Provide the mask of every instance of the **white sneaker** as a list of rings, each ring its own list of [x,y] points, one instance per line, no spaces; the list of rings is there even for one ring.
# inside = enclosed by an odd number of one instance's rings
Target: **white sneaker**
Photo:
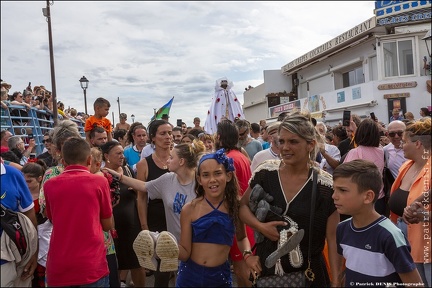
[[[150,270],[157,271],[157,261],[155,258],[155,249],[156,241],[158,237],[159,232],[154,232],[147,230],[142,230],[137,236],[133,243],[133,248],[138,259],[140,266]]]
[[[159,235],[156,241],[156,253],[158,257],[161,260],[159,268],[160,272],[167,272],[174,271],[178,270],[178,262],[179,250],[176,238],[171,233],[167,231],[162,231]]]

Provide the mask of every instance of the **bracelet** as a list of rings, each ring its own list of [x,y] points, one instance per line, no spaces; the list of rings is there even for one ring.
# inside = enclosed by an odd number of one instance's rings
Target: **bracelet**
[[[243,257],[245,261],[251,256],[253,255],[251,254],[247,254]]]
[[[244,260],[248,259],[247,258],[246,256],[248,255],[251,256],[253,254],[251,250],[244,250],[242,255],[243,255]]]

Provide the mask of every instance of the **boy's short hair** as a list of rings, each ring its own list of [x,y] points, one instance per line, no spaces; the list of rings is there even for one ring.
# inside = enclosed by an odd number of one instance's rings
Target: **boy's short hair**
[[[102,152],[100,148],[96,147],[92,147],[90,153],[91,151],[91,154],[93,161],[98,162],[102,162],[103,158]]]
[[[94,109],[96,109],[96,107],[103,107],[104,105],[108,105],[106,106],[110,107],[110,102],[104,98],[100,97],[96,99],[94,103]]]
[[[360,193],[364,192],[368,190],[372,190],[375,195],[373,203],[375,203],[378,198],[381,189],[383,184],[382,179],[381,173],[379,171],[377,166],[372,162],[366,160],[360,159],[355,160],[343,163],[336,167],[333,173],[333,180],[336,180],[338,178],[350,178],[352,182],[356,184]]]
[[[97,133],[102,133],[107,131],[102,127],[100,126],[96,126],[94,127],[90,130],[90,134],[89,135],[90,139],[93,139],[95,136],[97,131]]]
[[[118,130],[114,132],[113,138],[119,141],[121,137],[123,140],[126,136],[128,132],[126,129],[118,129]]]
[[[63,145],[62,153],[64,161],[69,165],[74,164],[82,164],[87,165],[86,163],[87,159],[91,152],[89,143],[85,139],[76,137],[73,137],[66,140]]]
[[[257,123],[252,123],[250,124],[252,132],[256,133],[260,133],[260,128],[261,128],[259,124]]]

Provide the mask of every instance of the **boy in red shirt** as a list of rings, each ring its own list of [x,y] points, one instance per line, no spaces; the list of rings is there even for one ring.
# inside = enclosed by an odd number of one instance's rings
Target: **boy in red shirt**
[[[49,179],[44,185],[44,189],[46,201],[46,214],[53,226],[46,267],[47,287],[91,285],[97,287],[109,287],[109,271],[106,256],[107,252],[102,231],[108,231],[113,228],[112,208],[109,185],[107,179],[98,175],[91,174],[88,168],[91,162],[90,146],[83,138],[70,138],[64,144],[62,151],[65,169],[63,173],[56,177]]]
[[[109,114],[110,105],[109,101],[101,97],[100,97],[95,100],[94,105],[94,111],[95,111],[94,115],[89,117],[86,121],[84,130],[86,135],[86,139],[89,144],[90,142],[90,132],[95,126],[99,126],[104,128],[107,133],[107,140],[110,141],[112,140],[112,125],[109,119],[105,117]]]

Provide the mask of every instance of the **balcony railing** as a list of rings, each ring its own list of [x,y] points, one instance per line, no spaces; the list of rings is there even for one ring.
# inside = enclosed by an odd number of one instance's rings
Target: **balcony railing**
[[[26,109],[25,107],[16,105],[10,105],[7,109],[1,108],[1,130],[7,129],[14,135],[19,135],[26,139],[28,139],[29,134],[33,134],[36,144],[35,149],[36,156],[42,153],[44,147],[43,142],[43,135],[53,129],[54,123],[52,115],[43,110],[37,110],[36,108]],[[85,137],[84,125],[81,121],[74,119],[69,119],[76,123],[82,137]],[[25,141],[26,148],[28,145],[28,140]]]

